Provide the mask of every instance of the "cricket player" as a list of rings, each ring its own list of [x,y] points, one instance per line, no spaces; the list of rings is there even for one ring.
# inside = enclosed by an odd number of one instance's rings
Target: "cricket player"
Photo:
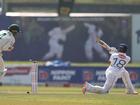
[[[49,32],[48,34],[50,38],[49,40],[49,44],[50,48],[48,54],[47,52],[43,58],[45,60],[47,60],[53,57],[55,57],[59,59],[61,59],[63,54],[64,47],[64,43],[66,40],[66,35],[75,28],[75,25],[72,25],[68,27],[64,29],[63,29],[60,27],[56,27]]]
[[[92,61],[94,57],[93,58],[94,54],[93,49],[97,52],[102,59],[106,60],[108,58],[108,54],[105,53],[102,47],[97,44],[96,41],[96,37],[100,37],[100,39],[103,35],[103,31],[99,28],[97,28],[97,26],[93,24],[85,23],[84,22],[84,26],[88,28],[88,31],[89,35],[87,40],[85,44],[85,54],[88,60],[91,61]]]
[[[14,49],[15,38],[17,35],[17,34],[20,30],[18,25],[16,24],[11,24],[8,28],[8,30],[1,30],[0,33],[0,79],[5,76],[7,69],[5,68],[4,61],[2,57],[2,52],[5,51],[10,51]]]
[[[125,66],[129,63],[130,59],[130,58],[126,53],[128,49],[127,45],[122,43],[123,44],[120,44],[118,49],[110,47],[103,41],[98,39],[97,42],[98,43],[103,47],[107,49],[110,53],[111,55],[109,61],[110,61],[110,65],[107,69],[105,73],[106,77],[106,79],[105,83],[103,87],[99,86],[95,86],[87,82],[85,82],[84,87],[82,89],[83,94],[87,93],[85,92],[97,93],[101,94],[108,93],[115,84],[118,79],[118,78],[122,78],[123,82],[124,82],[125,86],[127,89],[127,94],[138,94],[134,88],[130,79],[129,73],[128,72],[125,68]]]

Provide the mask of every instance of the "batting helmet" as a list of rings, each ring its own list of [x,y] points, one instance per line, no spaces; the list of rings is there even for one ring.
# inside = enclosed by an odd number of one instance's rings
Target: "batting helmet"
[[[19,26],[20,25],[15,24],[11,24],[8,28],[9,31],[14,30],[16,30],[18,33],[20,31]]]
[[[126,44],[122,43],[121,43],[118,48],[118,52],[121,52],[126,53],[127,49],[128,51],[128,46]]]

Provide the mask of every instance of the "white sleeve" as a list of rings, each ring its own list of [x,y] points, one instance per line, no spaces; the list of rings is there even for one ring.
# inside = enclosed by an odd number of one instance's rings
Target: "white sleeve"
[[[15,40],[15,39],[11,34],[11,37],[7,37],[5,41],[3,43],[2,50],[5,51],[9,51],[9,48],[14,46]]]
[[[14,43],[11,41],[7,41],[3,47],[2,48],[3,51],[8,51],[11,46],[12,48]]]
[[[128,60],[126,61],[130,62],[131,59],[128,55]]]
[[[3,51],[7,51],[9,48],[10,46],[11,48],[11,44],[9,42],[8,40],[2,48]]]
[[[117,52],[117,49],[114,47],[110,47],[109,55],[110,54],[112,54]]]
[[[111,55],[109,59],[110,63],[111,62],[113,58],[112,55]]]

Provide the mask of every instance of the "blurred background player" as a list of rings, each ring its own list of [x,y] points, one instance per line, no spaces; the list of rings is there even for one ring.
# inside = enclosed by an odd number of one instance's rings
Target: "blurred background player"
[[[90,61],[92,61],[94,57],[94,53],[93,49],[97,52],[102,59],[106,60],[108,58],[108,54],[106,54],[101,46],[96,43],[96,37],[97,37],[101,38],[103,35],[103,31],[94,24],[84,23],[84,25],[87,29],[88,27],[88,33],[89,35],[87,40],[85,44],[85,52],[86,58]]]
[[[50,36],[49,43],[49,52],[45,54],[46,55],[42,58],[45,60],[47,60],[53,57],[56,57],[57,59],[61,59],[63,54],[64,46],[64,42],[66,41],[66,37],[68,33],[74,29],[75,27],[76,26],[72,25],[68,27],[64,29],[63,29],[60,27],[56,27],[49,32],[48,31],[49,38]]]
[[[86,93],[84,92],[98,93],[102,94],[104,93],[108,93],[115,84],[118,79],[118,78],[122,78],[123,82],[124,82],[125,86],[127,89],[127,94],[138,94],[138,92],[136,92],[134,88],[130,79],[128,71],[125,68],[125,66],[129,63],[130,59],[130,57],[126,55],[127,50],[128,48],[126,44],[120,44],[118,50],[113,47],[114,48],[109,47],[104,41],[97,39],[97,41],[100,45],[108,50],[111,54],[109,61],[110,61],[110,65],[107,69],[105,73],[106,75],[106,81],[103,87],[95,85],[95,86],[87,82],[86,81],[83,88],[82,89],[84,95]]]
[[[5,51],[10,51],[14,49],[15,38],[17,35],[17,34],[20,30],[18,25],[16,24],[11,24],[8,28],[8,30],[1,30],[0,33],[0,79],[5,76],[7,69],[5,68],[4,61],[2,57],[2,52]]]

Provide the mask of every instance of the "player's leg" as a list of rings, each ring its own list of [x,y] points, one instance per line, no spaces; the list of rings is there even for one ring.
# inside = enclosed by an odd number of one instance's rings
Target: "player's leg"
[[[82,90],[85,95],[85,92],[96,93],[102,94],[107,93],[109,92],[112,87],[113,87],[117,80],[118,79],[117,76],[116,76],[111,72],[107,72],[106,75],[106,81],[103,87],[95,85],[95,86],[87,82],[86,81],[85,85]]]
[[[104,90],[103,87],[99,86],[95,85],[97,86],[95,86],[87,82],[85,82],[84,87],[82,89],[83,94],[87,93],[85,92],[94,93],[104,93],[102,91]]]
[[[127,93],[130,94],[138,94],[138,92],[136,92],[136,91],[130,79],[130,78],[129,74],[127,70],[124,70],[122,74],[122,79],[124,83],[126,88],[127,88]]]
[[[107,71],[106,77],[106,81],[103,87],[104,91],[102,92],[109,92],[112,88],[112,86],[113,88],[118,78],[116,75],[117,74],[112,73],[114,72],[109,71],[108,73]]]
[[[2,56],[0,56],[0,79],[4,77],[7,71],[7,70],[4,65],[4,62]]]

